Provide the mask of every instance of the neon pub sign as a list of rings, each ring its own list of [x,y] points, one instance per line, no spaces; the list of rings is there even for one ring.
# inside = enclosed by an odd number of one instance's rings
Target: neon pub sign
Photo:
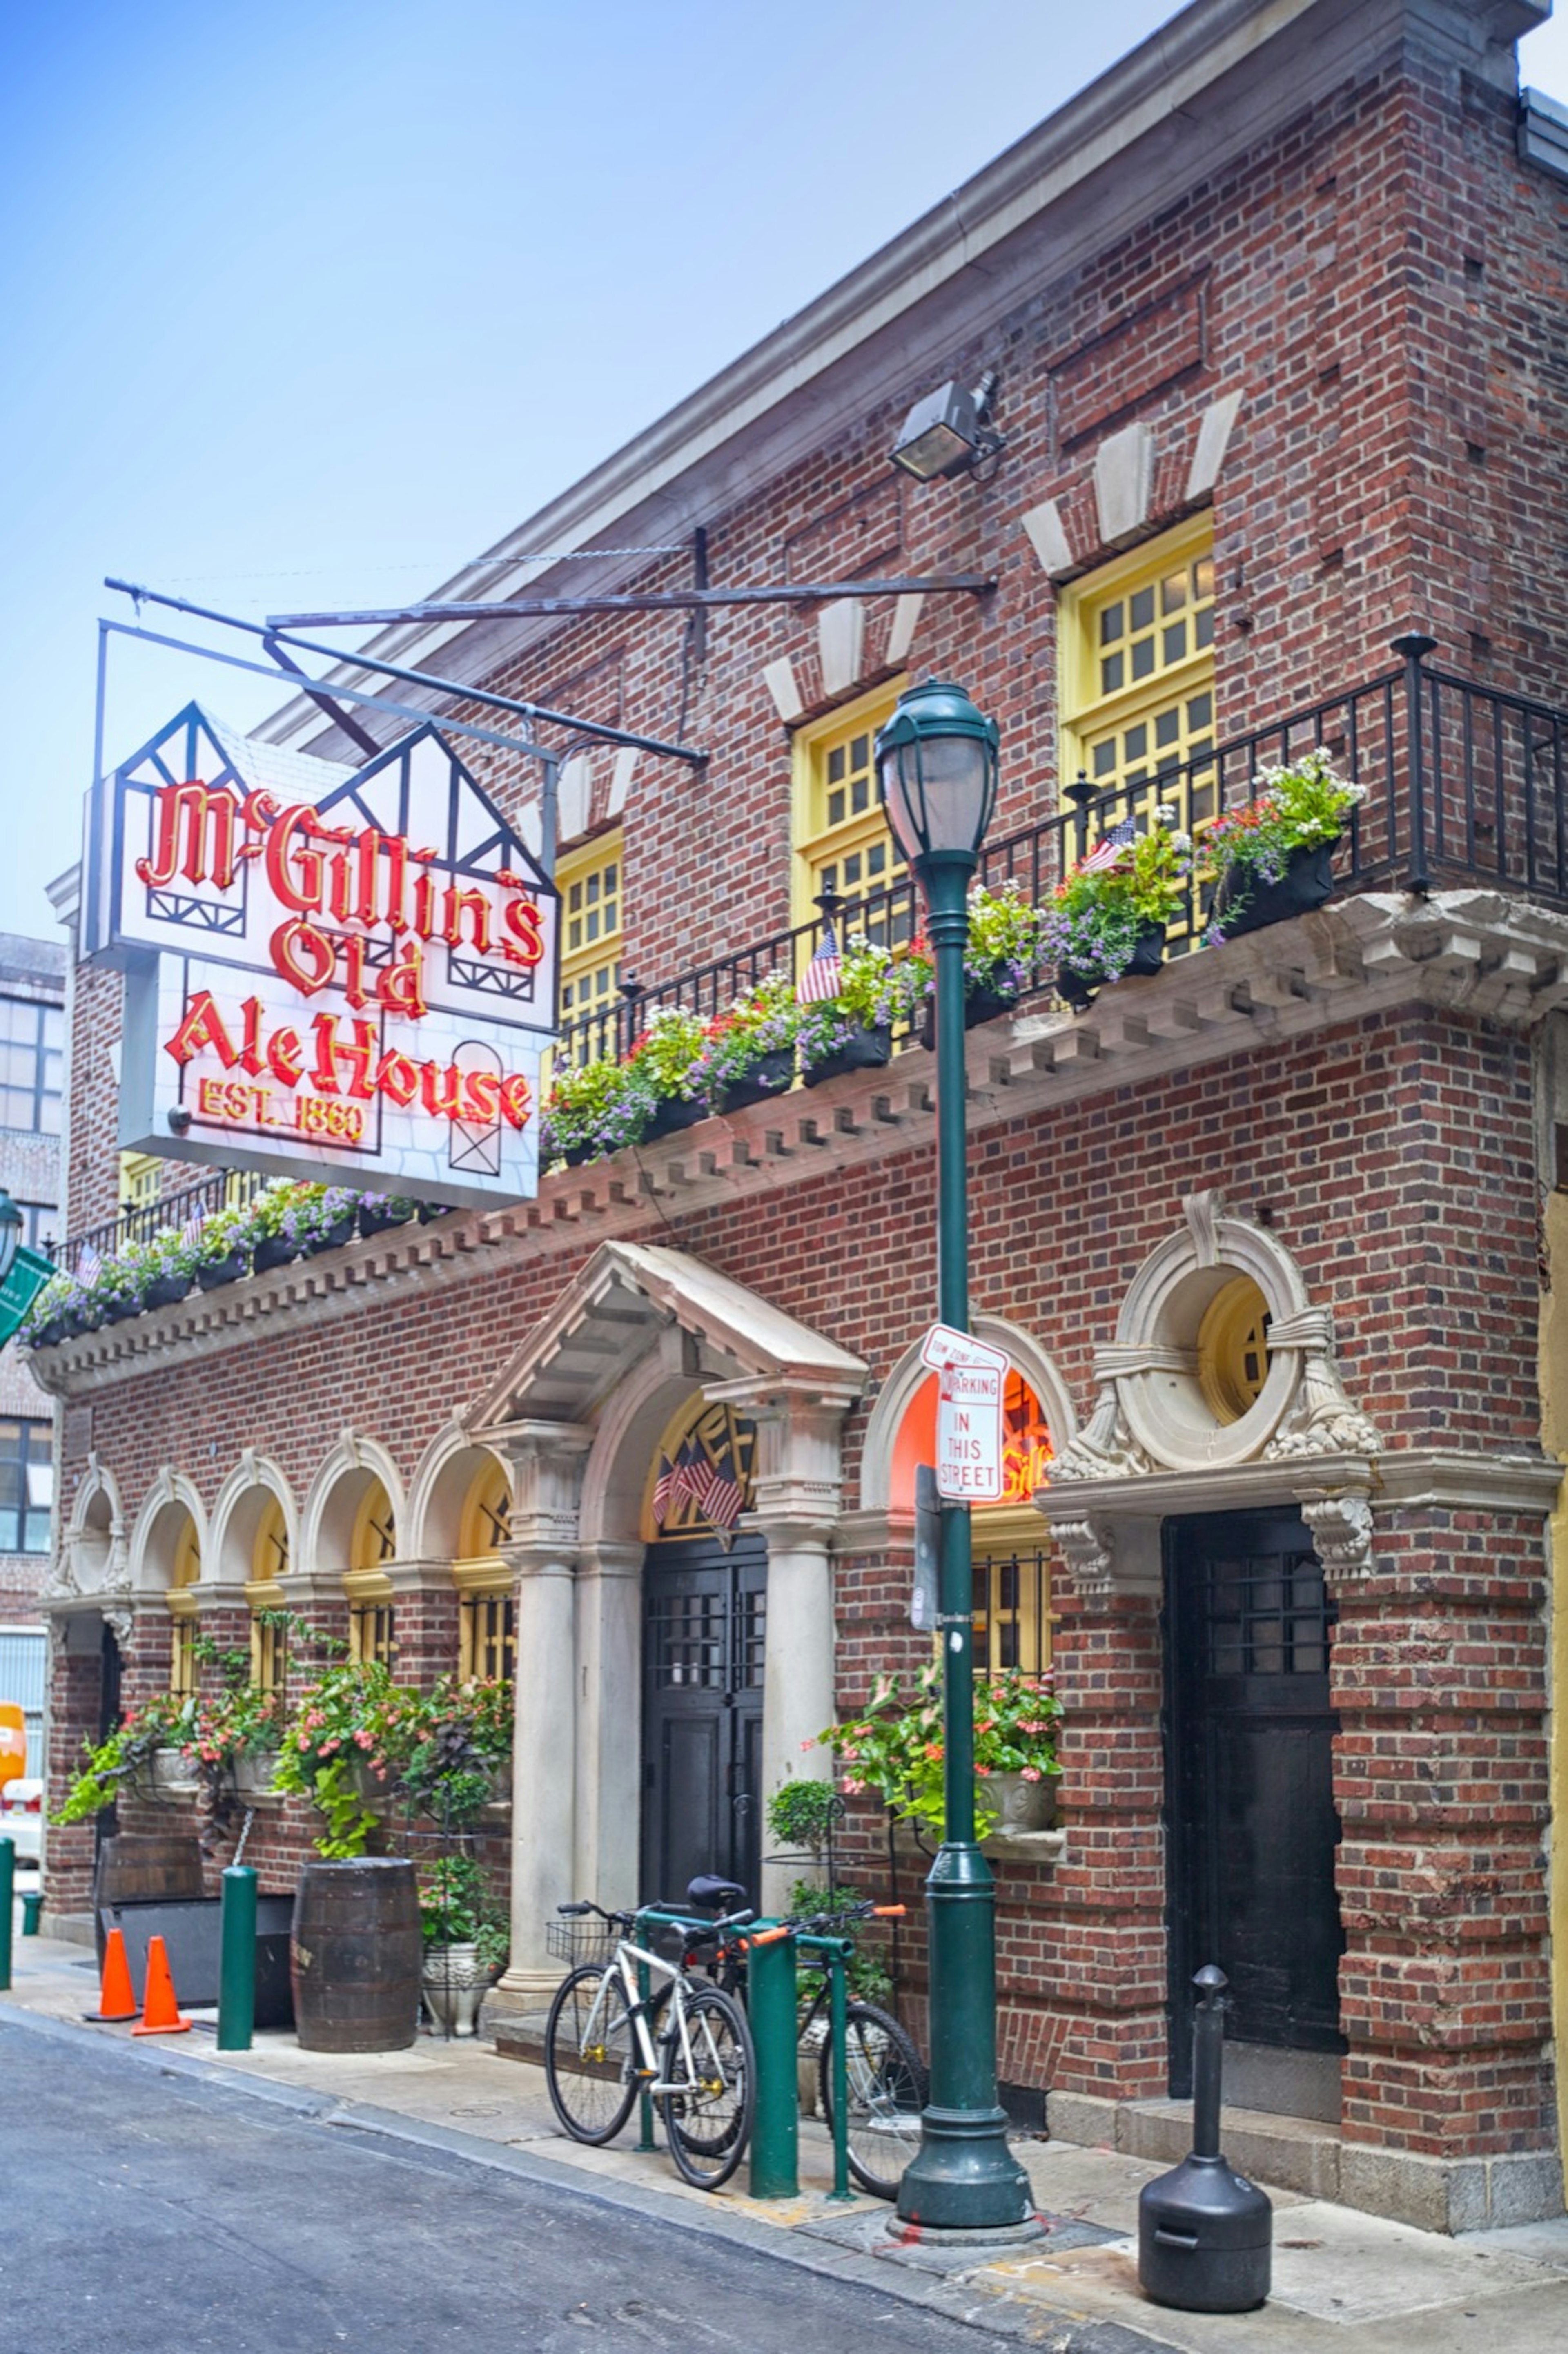
[[[193,705],[89,799],[85,951],[125,970],[126,1017],[121,1089],[121,1148],[345,1182],[461,1204],[522,1198],[536,1190],[538,1061],[554,1031],[558,950],[557,896],[535,859],[432,726],[419,730],[358,770],[338,768],[235,736]]]

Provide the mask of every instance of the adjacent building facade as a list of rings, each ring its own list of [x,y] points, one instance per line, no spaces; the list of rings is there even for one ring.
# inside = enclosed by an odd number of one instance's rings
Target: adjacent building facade
[[[388,625],[375,653],[707,753],[705,766],[562,746],[563,1016],[572,1051],[619,1039],[661,999],[717,1012],[747,979],[810,955],[821,893],[892,940],[915,919],[872,781],[871,737],[912,677],[957,677],[1002,729],[1002,786],[986,868],[1043,896],[1095,832],[1171,804],[1199,832],[1267,762],[1321,742],[1370,789],[1321,911],[1215,948],[1175,927],[1163,970],[1067,1012],[1046,976],[968,1046],[976,1324],[1010,1354],[1010,1500],[978,1517],[976,1610],[987,1664],[1052,1662],[1065,1706],[1060,1829],[998,1841],[1001,2077],[1062,2134],[1150,2148],[1160,2102],[1184,2088],[1191,1971],[1219,1957],[1234,1980],[1232,2097],[1280,2121],[1278,2165],[1330,2195],[1446,2229],[1561,2211],[1555,2036],[1568,2025],[1564,1763],[1551,1736],[1568,1671],[1553,1538],[1568,1420],[1560,1292],[1568,1127],[1568,726],[1563,683],[1568,196],[1551,106],[1518,96],[1512,42],[1547,12],[1519,0],[1202,0],[913,228],[503,544],[450,597],[931,583],[731,607]],[[396,1230],[37,1352],[61,1416],[51,1772],[58,1787],[117,1698],[167,1685],[189,1620],[228,1640],[279,1598],[407,1674],[516,1671],[508,1994],[527,2006],[553,1981],[543,1933],[557,1901],[658,1893],[700,1866],[763,1873],[760,1807],[788,1772],[828,1770],[811,1737],[927,1648],[909,1626],[913,1478],[932,1411],[917,1346],[935,1301],[931,1060],[915,1036],[888,1063],[544,1178],[536,1202]],[[118,976],[80,969],[72,1000],[69,1229],[114,1220],[122,1184],[106,1106],[122,1018]],[[993,371],[1001,451],[968,473],[920,486],[886,458],[916,397]],[[57,1918],[90,1903],[91,1826],[48,1834],[47,1902]],[[736,1531],[669,1507],[671,1469],[698,1459],[745,1494]],[[531,765],[471,745],[463,757],[524,833],[536,821]],[[309,1826],[266,1800],[247,1853],[287,1887]],[[687,540],[694,557],[609,555],[556,579],[527,550]],[[923,1868],[856,1806],[845,1839],[866,1876]],[[360,756],[306,703],[263,733],[338,761]],[[901,1955],[902,2004],[923,2025],[919,1930]]]

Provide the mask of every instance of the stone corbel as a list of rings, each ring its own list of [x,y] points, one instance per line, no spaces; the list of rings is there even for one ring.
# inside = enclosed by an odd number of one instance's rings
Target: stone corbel
[[[1301,1353],[1301,1366],[1295,1394],[1264,1455],[1266,1460],[1281,1461],[1334,1454],[1379,1455],[1383,1443],[1374,1423],[1352,1405],[1344,1389],[1335,1357],[1332,1316],[1327,1309],[1313,1308],[1276,1322],[1268,1333],[1271,1353],[1292,1349]]]
[[[1110,1521],[1086,1517],[1052,1522],[1052,1532],[1080,1596],[1087,1603],[1106,1603],[1112,1596],[1115,1556],[1115,1532]]]
[[[1372,1510],[1367,1497],[1353,1490],[1304,1496],[1299,1506],[1301,1517],[1312,1532],[1314,1547],[1322,1564],[1327,1583],[1331,1586],[1361,1581],[1372,1575]]]
[[[529,1420],[504,1424],[474,1433],[475,1443],[488,1447],[507,1462],[512,1489],[511,1542],[498,1551],[519,1572],[548,1560],[573,1560],[579,1542],[581,1495],[587,1458],[596,1435],[590,1426],[572,1423]]]

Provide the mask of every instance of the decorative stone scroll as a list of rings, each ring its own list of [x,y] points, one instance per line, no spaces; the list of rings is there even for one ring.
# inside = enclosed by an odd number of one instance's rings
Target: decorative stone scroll
[[[1360,1580],[1372,1574],[1372,1511],[1367,1497],[1351,1491],[1303,1499],[1299,1507],[1302,1518],[1312,1532],[1314,1547],[1330,1585]]]

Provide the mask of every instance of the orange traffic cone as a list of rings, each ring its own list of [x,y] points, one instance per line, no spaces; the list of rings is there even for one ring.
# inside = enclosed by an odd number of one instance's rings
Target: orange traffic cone
[[[96,2015],[100,2020],[119,2022],[136,2019],[137,2011],[122,1931],[117,1927],[108,1932],[102,1966],[100,2010]]]
[[[143,2012],[132,2032],[135,2036],[188,2031],[191,2022],[179,2014],[164,1944],[160,1935],[149,1937]]]

